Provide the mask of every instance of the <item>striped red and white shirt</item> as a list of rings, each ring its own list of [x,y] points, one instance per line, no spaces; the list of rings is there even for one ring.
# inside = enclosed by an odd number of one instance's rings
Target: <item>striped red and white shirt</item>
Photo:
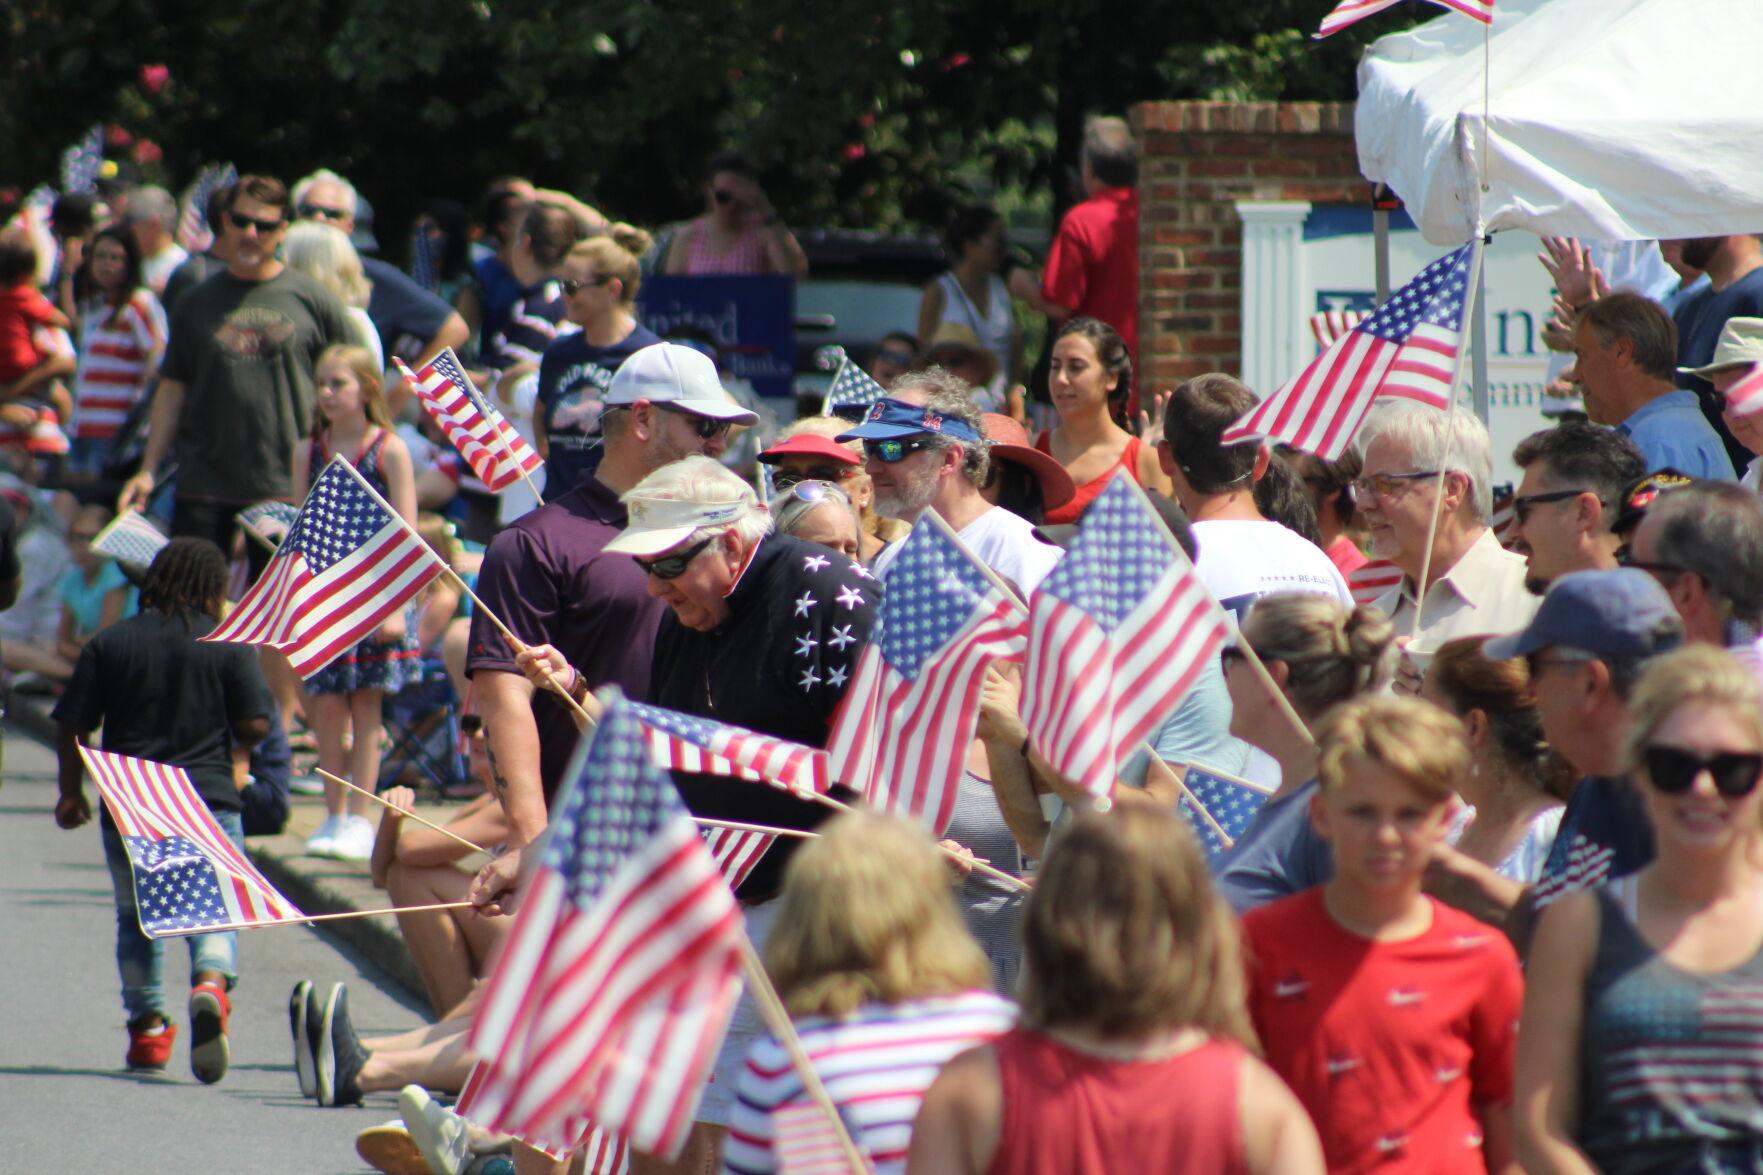
[[[167,339],[166,315],[157,298],[147,288],[139,288],[117,311],[100,301],[90,301],[82,309],[82,327],[74,389],[76,407],[74,436],[81,440],[106,440],[114,437],[140,396],[152,372],[150,363]]]
[[[1015,1005],[988,991],[971,991],[957,995],[885,1005],[867,1005],[846,1019],[807,1018],[796,1023],[804,1048],[857,1145],[871,1158],[875,1175],[899,1175],[904,1169],[912,1126],[926,1090],[949,1060],[1004,1033],[1015,1023]],[[751,1046],[737,1089],[724,1156],[724,1173],[758,1175],[778,1171],[774,1112],[810,1103],[783,1047],[767,1036]]]

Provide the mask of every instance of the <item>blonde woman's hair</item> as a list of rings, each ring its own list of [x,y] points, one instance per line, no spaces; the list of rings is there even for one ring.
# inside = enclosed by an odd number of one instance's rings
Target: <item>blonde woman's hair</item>
[[[938,850],[923,829],[892,816],[860,811],[839,816],[820,828],[821,836],[802,845],[786,870],[779,911],[764,949],[765,964],[791,1016],[845,1017],[866,1003],[890,1004],[990,987],[990,965],[962,922],[952,894],[953,876]]]
[[[1721,706],[1730,710],[1749,730],[1759,750],[1763,750],[1763,694],[1754,675],[1730,654],[1711,645],[1692,644],[1647,661],[1629,698],[1630,724],[1625,752],[1631,770],[1644,774],[1643,751],[1672,714],[1684,706]]]
[[[1387,616],[1375,608],[1360,606],[1349,612],[1334,598],[1314,593],[1278,592],[1257,599],[1242,625],[1242,636],[1264,661],[1278,661],[1287,665],[1286,696],[1304,719],[1313,720],[1333,705],[1380,686],[1386,681],[1395,655],[1394,628]]]
[[[598,276],[616,278],[621,282],[620,305],[627,307],[634,304],[640,283],[640,258],[652,246],[652,236],[644,230],[622,222],[611,225],[605,232],[574,244],[565,257],[591,262]]]
[[[362,390],[365,415],[370,423],[389,431],[394,427],[383,389],[383,375],[372,353],[363,347],[351,344],[331,344],[319,355],[314,363],[315,376],[319,367],[332,360],[343,362],[355,376]],[[311,436],[316,439],[322,438],[329,425],[322,413],[314,410]]]
[[[1020,996],[1022,1021],[1037,1028],[1080,1027],[1111,1038],[1140,1038],[1160,1030],[1189,1027],[1256,1047],[1245,1005],[1245,981],[1235,920],[1213,889],[1205,860],[1185,823],[1169,811],[1135,805],[1079,816],[1049,850],[1023,916],[1024,964]]]
[[[1410,698],[1377,695],[1357,698],[1335,707],[1324,717],[1317,730],[1319,753],[1317,772],[1320,787],[1325,792],[1341,786],[1360,763],[1373,763],[1395,774],[1434,803],[1442,803],[1458,792],[1470,768],[1470,753],[1461,720],[1435,705]]]
[[[291,226],[285,239],[284,252],[287,267],[317,282],[347,306],[365,308],[368,304],[372,288],[356,249],[344,233],[332,225],[311,221],[300,221]]]

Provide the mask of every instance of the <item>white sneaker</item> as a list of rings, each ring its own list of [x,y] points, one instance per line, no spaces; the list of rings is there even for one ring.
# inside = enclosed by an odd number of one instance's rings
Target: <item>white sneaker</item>
[[[344,827],[342,815],[327,815],[323,822],[306,842],[306,855],[326,857],[335,855],[338,838]]]
[[[330,855],[342,860],[363,861],[370,859],[376,836],[374,825],[367,817],[356,815],[346,815],[332,845]]]
[[[460,1175],[469,1160],[467,1124],[462,1117],[437,1103],[422,1086],[413,1084],[405,1086],[398,1098],[400,1115],[412,1141],[427,1162],[433,1175]]]

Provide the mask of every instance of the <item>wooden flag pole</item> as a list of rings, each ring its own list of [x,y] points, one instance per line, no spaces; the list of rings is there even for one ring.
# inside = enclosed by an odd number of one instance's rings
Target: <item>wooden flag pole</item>
[[[518,653],[526,652],[529,648],[483,602],[456,572],[437,557],[445,577],[465,595],[473,601],[474,606],[484,614]],[[401,514],[376,491],[348,461],[337,458],[362,489],[368,494],[418,542],[426,545],[421,536]],[[551,676],[551,690],[562,698],[580,718],[591,726],[597,717],[569,694],[566,684]]]
[[[809,839],[817,839],[820,834],[812,831],[754,824],[703,817],[693,816],[694,822],[703,827],[716,828],[780,836]]]
[[[1218,823],[1207,809],[1186,785],[1184,779],[1178,774],[1177,786],[1196,813],[1212,830],[1219,838],[1226,849],[1234,848],[1234,840]]]
[[[438,903],[407,907],[393,907],[384,909],[354,910],[323,914],[242,922],[207,927],[193,928],[190,934],[209,934],[249,929],[291,925],[381,915],[391,915],[468,908],[474,905],[468,901]]]
[[[842,1117],[813,1067],[788,1013],[756,953],[751,941],[743,930],[739,936],[738,945],[743,970],[748,982],[748,989],[761,1016],[785,1050],[802,1081],[805,1093],[827,1117],[838,1139],[850,1172],[854,1175],[869,1175],[871,1169],[853,1140]]]

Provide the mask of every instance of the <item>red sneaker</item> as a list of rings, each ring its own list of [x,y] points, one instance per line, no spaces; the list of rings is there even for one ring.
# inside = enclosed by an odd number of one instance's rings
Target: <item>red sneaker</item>
[[[221,1080],[227,1072],[229,1057],[227,1030],[230,1002],[223,986],[204,983],[193,987],[189,1003],[191,1034],[190,1064],[193,1075],[203,1083],[212,1084]]]
[[[131,1025],[128,1029],[129,1046],[125,1055],[125,1065],[132,1070],[162,1071],[166,1068],[175,1043],[177,1033],[176,1024],[165,1021],[160,1030],[154,1032]]]

